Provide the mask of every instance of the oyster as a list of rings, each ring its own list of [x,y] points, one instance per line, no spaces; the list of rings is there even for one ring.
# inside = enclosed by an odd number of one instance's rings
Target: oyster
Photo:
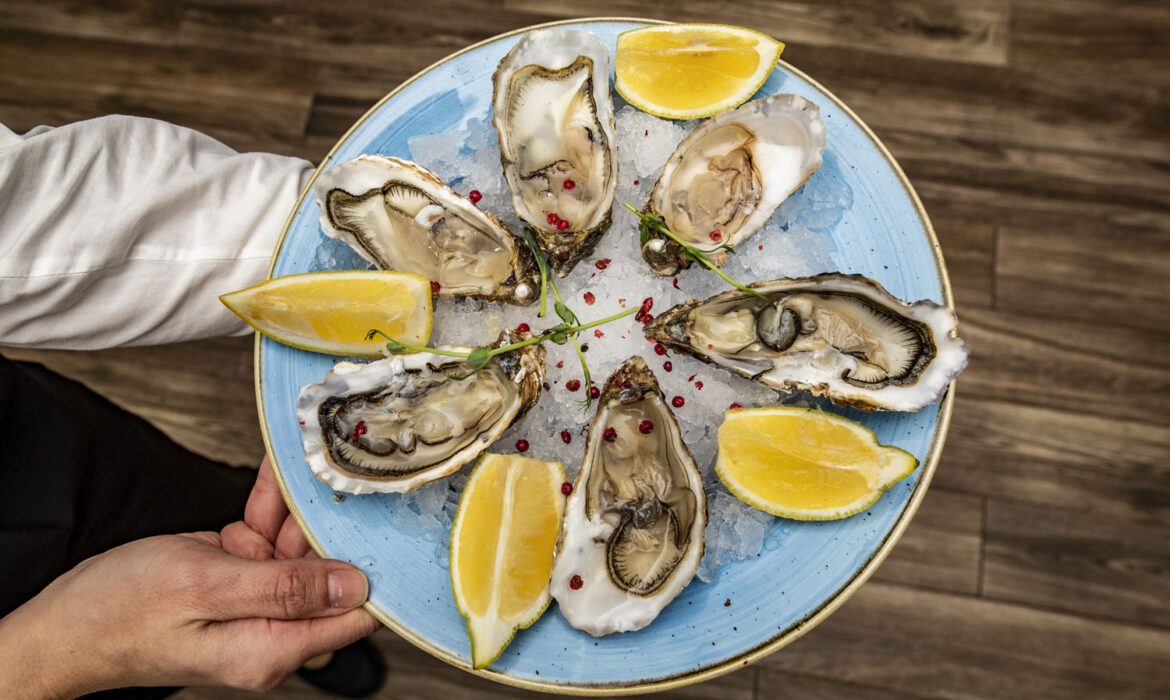
[[[539,296],[539,269],[531,251],[492,214],[482,210],[447,186],[437,175],[411,161],[377,155],[364,155],[325,171],[313,187],[324,233],[340,239],[381,269],[414,272],[439,284],[439,296],[473,296],[517,304],[530,304]]]
[[[367,364],[340,363],[327,373],[322,382],[305,386],[298,397],[297,410],[307,460],[317,478],[336,490],[359,494],[375,492],[407,492],[451,473],[477,457],[538,401],[545,372],[544,349],[538,344],[497,355],[483,369],[460,381],[451,377],[468,374],[464,361],[430,353],[394,356]],[[521,340],[531,335],[507,331],[496,341],[498,346]],[[466,351],[472,348],[446,348]]]
[[[825,128],[816,105],[797,95],[781,94],[748,102],[734,110],[723,112],[700,125],[681,142],[667,162],[644,210],[663,219],[670,231],[689,244],[705,251],[714,264],[722,265],[727,256],[720,245],[736,246],[763,225],[776,208],[792,193],[801,187],[820,166],[825,144]],[[660,275],[672,275],[692,264],[678,243],[655,231],[643,245],[643,257],[652,269]]]
[[[592,252],[609,226],[618,173],[614,116],[609,84],[609,55],[601,41],[589,33],[562,29],[548,29],[526,33],[500,63],[493,76],[493,122],[499,138],[502,164],[516,214],[531,226],[541,247],[548,253],[553,271],[563,278],[578,261]]]
[[[801,279],[782,279],[751,284],[751,288],[775,302],[775,307],[754,296],[736,289],[701,301],[692,300],[663,312],[643,328],[645,334],[669,348],[684,352],[784,391],[799,389],[826,396],[836,404],[866,410],[916,411],[941,399],[950,381],[965,368],[969,356],[965,345],[957,335],[957,320],[952,310],[927,300],[908,304],[895,298],[877,283],[863,276],[832,273]]]
[[[591,427],[582,468],[568,502],[549,588],[570,625],[596,636],[639,629],[649,624],[692,579],[703,553],[706,501],[700,474],[653,375],[642,358],[635,356],[626,361],[609,379],[600,397],[598,413]]]

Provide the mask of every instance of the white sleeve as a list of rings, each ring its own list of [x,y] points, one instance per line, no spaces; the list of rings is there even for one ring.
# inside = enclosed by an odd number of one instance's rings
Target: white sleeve
[[[112,115],[57,128],[37,127],[21,137],[0,124],[0,345],[72,349],[170,343],[220,335],[248,333],[250,329],[219,302],[218,295],[261,282],[283,225],[314,167],[305,160],[262,153],[240,154],[204,134],[156,120]]]

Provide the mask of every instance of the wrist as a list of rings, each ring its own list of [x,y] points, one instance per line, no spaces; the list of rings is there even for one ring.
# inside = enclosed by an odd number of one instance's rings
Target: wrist
[[[87,693],[94,692],[113,686],[103,682],[98,666],[90,656],[68,643],[72,636],[67,626],[53,614],[51,600],[46,599],[46,594],[51,592],[52,586],[0,620],[0,698],[16,697],[36,699],[72,698]]]

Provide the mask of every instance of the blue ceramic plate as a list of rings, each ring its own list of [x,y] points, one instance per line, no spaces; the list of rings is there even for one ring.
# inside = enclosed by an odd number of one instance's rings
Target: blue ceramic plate
[[[925,492],[943,444],[952,398],[917,413],[868,414],[839,410],[873,429],[881,441],[911,451],[921,463],[913,475],[892,487],[868,512],[844,520],[816,523],[775,520],[759,556],[725,565],[710,585],[695,579],[647,629],[596,639],[569,626],[553,605],[533,627],[519,633],[499,661],[480,674],[497,681],[542,690],[596,694],[662,689],[691,683],[733,670],[790,642],[838,607],[873,571],[900,536]],[[257,347],[258,397],[268,450],[292,511],[320,555],[353,562],[367,572],[371,583],[369,608],[390,628],[442,660],[470,671],[470,648],[465,626],[454,606],[446,564],[436,558],[436,544],[394,526],[397,497],[376,495],[335,500],[330,489],[314,478],[305,460],[294,406],[300,387],[321,380],[335,358],[303,352],[260,337]],[[870,276],[903,300],[931,299],[951,306],[950,290],[938,246],[920,202],[889,153],[846,106],[807,76],[782,61],[757,94],[798,93],[819,105],[828,130],[824,165],[813,178],[837,178],[853,192],[852,202],[826,235],[837,270]],[[317,171],[368,152],[409,158],[408,137],[459,130],[471,119],[490,119],[491,76],[498,62],[520,37],[519,31],[479,43],[426,69],[383,99],[344,136]],[[324,239],[313,197],[302,195],[273,257],[271,277],[320,269],[315,256]],[[613,50],[619,32],[648,24],[643,21],[605,19],[558,23],[594,33]]]

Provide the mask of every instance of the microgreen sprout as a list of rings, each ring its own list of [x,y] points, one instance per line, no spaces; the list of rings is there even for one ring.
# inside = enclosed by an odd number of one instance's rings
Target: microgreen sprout
[[[546,314],[546,289],[551,288],[555,299],[554,310],[558,317],[566,324],[579,324],[578,318],[561,297],[554,281],[543,253],[535,244],[535,233],[530,227],[524,227],[524,239],[536,258],[541,274],[541,288],[540,307],[538,316],[543,318]],[[581,365],[584,377],[585,397],[580,403],[583,411],[590,407],[592,399],[589,390],[591,383],[591,378],[587,363],[576,337],[576,333],[570,333],[567,338],[572,344]],[[560,340],[557,344],[563,344],[565,340]]]
[[[533,254],[537,262],[541,277],[541,283],[540,300],[538,317],[543,318],[546,314],[546,289],[548,286],[550,278],[550,273],[545,258],[535,243],[533,230],[526,226],[523,230],[523,237],[526,244]]]
[[[575,334],[597,327],[636,313],[637,309],[633,308],[586,324],[580,324],[573,315],[573,322],[563,321],[530,338],[513,343],[495,347],[488,345],[478,347],[468,352],[454,351],[413,345],[396,340],[377,329],[370,330],[366,335],[366,340],[373,340],[377,335],[387,340],[386,347],[388,352],[397,355],[413,352],[427,352],[439,355],[463,359],[465,364],[471,371],[464,375],[447,374],[449,378],[457,380],[466,379],[481,370],[494,357],[513,350],[549,341],[559,344],[572,341],[576,347]],[[586,368],[586,388],[590,377]],[[584,367],[584,359],[578,348],[578,353]]]
[[[714,272],[735,288],[759,298],[771,305],[776,306],[775,302],[764,295],[751,288],[741,284],[729,277],[716,266],[707,256],[704,251],[688,243],[669,230],[663,219],[655,215],[641,212],[627,202],[625,206],[640,218],[640,240],[643,245],[647,243],[655,230],[661,233],[681,246],[685,257],[690,260],[701,264]],[[731,254],[735,254],[734,250],[730,245],[723,243],[708,251],[724,250]]]

